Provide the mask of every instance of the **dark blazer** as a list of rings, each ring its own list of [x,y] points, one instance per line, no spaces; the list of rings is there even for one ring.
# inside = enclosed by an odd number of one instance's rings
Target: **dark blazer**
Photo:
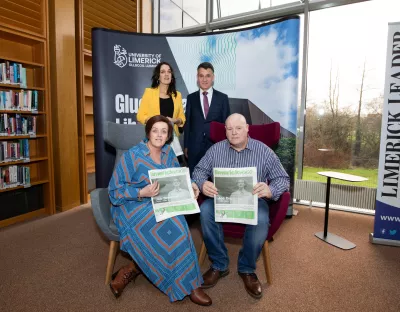
[[[194,168],[208,149],[213,144],[210,140],[210,122],[215,121],[225,123],[226,118],[230,115],[230,109],[227,95],[214,89],[213,88],[213,93],[209,111],[206,120],[204,116],[200,100],[200,93],[199,91],[189,94],[187,98],[185,115],[186,117],[186,122],[184,128],[184,148],[188,148],[188,160],[190,172],[191,174]]]

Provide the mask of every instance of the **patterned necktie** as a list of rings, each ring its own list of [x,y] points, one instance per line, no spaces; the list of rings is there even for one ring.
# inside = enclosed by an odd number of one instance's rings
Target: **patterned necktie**
[[[207,95],[209,93],[205,91],[204,93],[203,91],[203,99],[204,113],[206,119],[207,117],[207,116],[209,109],[209,103]]]

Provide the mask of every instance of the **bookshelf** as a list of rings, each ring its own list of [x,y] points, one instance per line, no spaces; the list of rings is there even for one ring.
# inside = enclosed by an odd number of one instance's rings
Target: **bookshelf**
[[[86,168],[85,166],[87,182],[87,192],[89,192],[94,188],[95,184],[95,157],[94,134],[94,127],[93,104],[93,93],[92,70],[92,60],[91,51],[84,51],[83,54],[84,64],[83,68],[84,70],[83,74],[84,86],[83,90],[84,102],[84,112],[85,146],[85,160]]]
[[[26,72],[26,86],[17,83],[12,84],[1,75],[0,88],[0,95],[9,93],[13,96],[17,94],[22,97],[19,108],[17,99],[12,106],[0,106],[0,114],[3,124],[0,122],[4,129],[4,120],[16,121],[14,125],[21,125],[16,127],[8,125],[7,131],[0,133],[0,142],[6,150],[12,145],[14,153],[16,145],[24,141],[29,151],[29,157],[15,157],[15,153],[9,154],[9,158],[0,161],[0,170],[3,174],[0,185],[0,228],[35,217],[45,215],[55,214],[53,167],[51,133],[51,117],[49,97],[48,22],[48,9],[46,0],[28,1],[4,1],[0,15],[0,63],[17,64]],[[30,102],[25,95],[30,92],[37,92],[37,108],[25,106]],[[11,181],[11,176],[4,176],[12,173],[11,168],[27,168],[27,171],[15,173],[14,177],[18,177],[18,183],[5,183]],[[34,124],[33,130],[28,133],[24,132],[22,124],[18,124],[18,118]],[[0,103],[4,104],[4,97]],[[29,176],[24,174],[29,171]],[[19,82],[17,78],[14,82]]]
[[[80,57],[81,64],[80,68],[81,70],[80,75],[77,76],[80,83],[80,88],[78,88],[78,113],[80,123],[78,128],[80,144],[79,143],[80,162],[81,202],[87,202],[88,198],[88,193],[95,188],[95,156],[94,133],[93,99],[92,64],[92,60],[91,51],[83,50]]]

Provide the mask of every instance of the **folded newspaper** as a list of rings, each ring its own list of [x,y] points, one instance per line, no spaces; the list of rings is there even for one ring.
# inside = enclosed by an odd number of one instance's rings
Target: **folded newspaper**
[[[257,182],[257,167],[247,167],[245,168],[214,168],[213,172],[214,176],[214,183],[218,191],[218,195],[214,196],[215,218],[215,222],[228,222],[257,225],[258,221],[258,200],[257,195],[252,194],[253,187]]]
[[[198,204],[196,199],[194,199],[194,193],[191,184],[188,168],[168,168],[170,169],[149,170],[149,175],[152,185],[156,180],[160,185],[159,195],[151,198],[157,223],[171,217],[179,215],[192,214],[200,212]]]
[[[175,133],[174,131],[173,133],[173,140],[170,144],[176,156],[178,156],[183,155],[183,151],[178,137]]]

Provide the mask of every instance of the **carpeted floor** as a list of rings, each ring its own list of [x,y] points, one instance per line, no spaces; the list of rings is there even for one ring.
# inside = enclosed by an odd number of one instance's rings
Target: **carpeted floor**
[[[129,284],[118,301],[113,297],[108,287],[104,285],[105,269],[108,252],[108,243],[98,230],[89,207],[81,207],[53,216],[13,226],[0,230],[0,311],[202,311],[357,311],[400,311],[400,248],[370,244],[367,237],[373,228],[373,217],[334,211],[330,212],[329,230],[355,243],[358,247],[349,251],[340,250],[319,240],[313,234],[323,229],[324,209],[298,206],[299,214],[285,221],[270,246],[274,281],[272,286],[267,285],[261,257],[259,261],[257,273],[264,286],[264,294],[261,300],[252,299],[245,291],[241,280],[236,273],[237,254],[240,247],[240,241],[226,239],[231,260],[230,268],[231,273],[213,288],[206,291],[213,299],[213,305],[209,307],[197,307],[187,298],[180,302],[171,304],[166,296],[153,286],[141,275],[134,284]],[[200,232],[196,224],[191,231],[198,251],[200,247]],[[115,270],[129,261],[118,255]],[[201,270],[207,270],[208,262]]]

